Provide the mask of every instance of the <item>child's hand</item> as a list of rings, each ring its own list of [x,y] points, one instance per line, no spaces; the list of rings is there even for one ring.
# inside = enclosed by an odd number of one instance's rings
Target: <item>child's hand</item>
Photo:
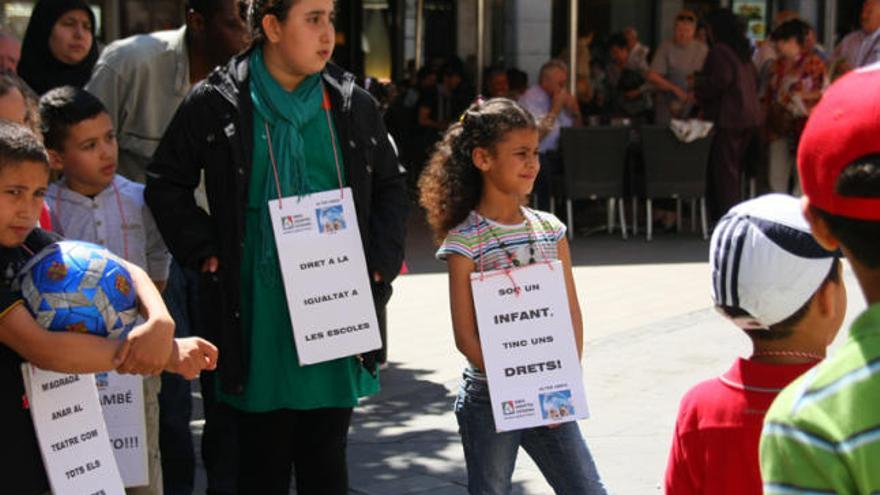
[[[218,357],[218,349],[211,343],[203,339],[196,337],[175,339],[171,356],[165,370],[179,374],[188,380],[192,380],[197,378],[202,370],[212,370],[216,368]]]
[[[120,346],[115,359],[122,361],[116,370],[120,373],[147,375],[158,375],[165,367],[172,353],[173,337],[175,325],[172,319],[166,315],[148,319],[145,323],[134,328],[128,335],[124,344]]]

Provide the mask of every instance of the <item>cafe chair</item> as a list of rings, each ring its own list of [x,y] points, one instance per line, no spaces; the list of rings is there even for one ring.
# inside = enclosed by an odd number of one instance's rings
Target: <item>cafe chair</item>
[[[615,226],[615,209],[619,215],[622,239],[628,238],[623,192],[624,171],[629,135],[629,129],[625,127],[583,127],[561,129],[560,143],[564,172],[560,189],[565,199],[569,239],[573,239],[574,232],[573,217],[573,201],[580,199],[606,199],[608,203],[608,232],[612,233]],[[551,198],[551,204],[555,203],[555,198]]]
[[[682,199],[691,200],[691,229],[695,230],[696,205],[699,201],[703,239],[708,239],[708,225],[706,201],[706,178],[712,135],[687,143],[681,142],[667,126],[643,126],[641,130],[645,167],[646,211],[647,241],[652,240],[652,199],[665,198],[672,198],[676,200],[677,221],[677,231],[681,232]]]

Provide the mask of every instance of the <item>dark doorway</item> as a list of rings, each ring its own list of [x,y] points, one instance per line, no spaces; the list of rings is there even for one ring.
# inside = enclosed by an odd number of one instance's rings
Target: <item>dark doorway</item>
[[[635,0],[578,0],[578,37],[593,35],[593,47],[598,46],[604,43],[610,35],[627,27],[635,27],[642,42],[648,44],[654,39],[657,13],[657,1]],[[570,0],[553,0],[553,29],[551,49],[553,56],[558,56],[569,46],[570,12]]]
[[[837,24],[835,27],[835,38],[838,42],[847,34],[860,28],[860,17],[863,0],[837,0]],[[829,49],[832,47],[825,47]]]
[[[337,64],[361,78],[364,74],[364,55],[362,46],[363,20],[363,0],[348,0],[344,2],[337,2],[336,41],[336,46],[333,59]]]
[[[457,54],[457,39],[456,32],[457,18],[456,3],[452,0],[426,0],[424,8],[424,35],[425,59],[428,64],[435,64],[439,61],[446,61]]]

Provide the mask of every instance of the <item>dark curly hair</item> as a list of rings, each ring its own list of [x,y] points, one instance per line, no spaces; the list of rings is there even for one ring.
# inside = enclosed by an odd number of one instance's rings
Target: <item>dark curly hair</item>
[[[799,19],[791,19],[778,26],[771,34],[771,41],[783,41],[794,38],[801,47],[805,44],[806,38],[812,26]]]
[[[460,224],[477,205],[481,197],[483,186],[483,177],[471,160],[474,148],[486,148],[494,153],[494,146],[511,130],[537,128],[534,117],[517,103],[507,98],[494,98],[472,104],[464,113],[459,122],[452,125],[437,145],[419,181],[420,205],[425,208],[428,222],[433,230],[435,242],[441,243],[451,229]]]

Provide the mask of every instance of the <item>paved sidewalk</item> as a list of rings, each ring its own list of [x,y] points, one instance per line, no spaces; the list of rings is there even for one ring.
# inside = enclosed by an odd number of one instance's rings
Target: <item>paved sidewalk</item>
[[[572,245],[575,277],[585,321],[586,348],[584,373],[592,417],[580,423],[600,472],[611,492],[618,494],[659,493],[676,411],[681,395],[694,383],[725,371],[735,357],[749,352],[747,338],[710,308],[708,244],[694,236],[659,236],[650,244],[639,238],[623,241],[613,236],[578,237]],[[444,265],[433,260],[427,234],[413,235],[407,260],[412,273],[398,279],[389,309],[390,367],[382,376],[382,393],[365,401],[355,414],[350,438],[349,459],[352,493],[376,495],[429,494],[466,494],[466,473],[452,403],[464,361],[453,345]],[[514,475],[514,494],[553,493],[532,461],[522,451]],[[846,278],[851,293],[848,322],[865,306],[851,273]]]

